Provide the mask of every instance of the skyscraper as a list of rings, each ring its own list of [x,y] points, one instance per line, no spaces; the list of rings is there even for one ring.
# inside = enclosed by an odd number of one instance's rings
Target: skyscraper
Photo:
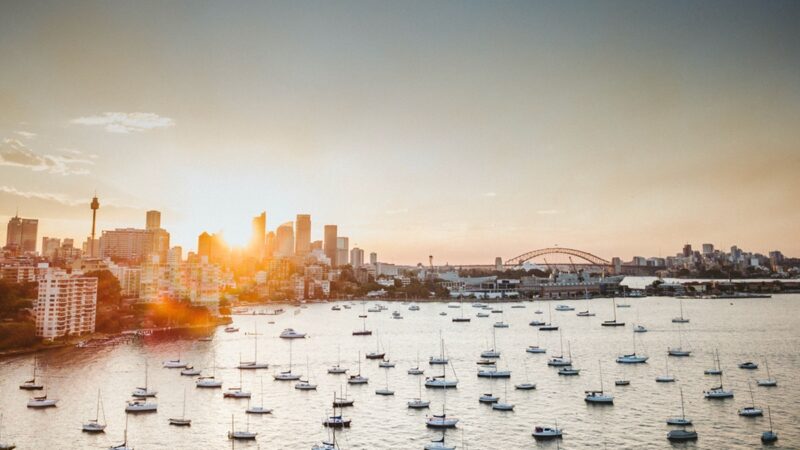
[[[349,264],[349,237],[337,237],[337,265],[342,266]]]
[[[373,265],[377,265],[377,253],[373,252],[371,252],[370,255],[370,264]]]
[[[17,215],[10,219],[7,227],[6,248],[21,253],[35,253],[37,244],[38,219],[24,219]]]
[[[278,227],[276,230],[276,256],[283,257],[291,257],[294,253],[294,226],[293,222],[286,222]]]
[[[338,227],[335,225],[324,225],[324,241],[323,243],[325,255],[330,259],[332,268],[337,266],[337,245]]]
[[[158,211],[152,210],[146,212],[146,230],[155,230],[161,228],[161,213]]]
[[[306,214],[298,214],[296,217],[296,235],[295,254],[298,256],[303,256],[308,254],[311,250],[310,246],[311,240],[311,216]]]
[[[690,257],[692,254],[693,253],[691,244],[685,244],[683,248],[683,256],[686,257]]]
[[[262,212],[259,216],[254,217],[252,220],[252,234],[250,246],[251,255],[259,259],[264,258],[264,247],[266,243],[266,213]]]
[[[364,257],[365,253],[364,250],[357,247],[354,247],[350,252],[350,263],[354,269],[360,267],[364,265]]]

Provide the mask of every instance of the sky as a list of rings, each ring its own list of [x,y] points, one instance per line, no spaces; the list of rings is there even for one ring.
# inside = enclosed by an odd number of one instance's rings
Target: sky
[[[321,239],[323,224],[339,224],[339,233],[383,261],[414,264],[434,255],[435,263],[484,264],[553,245],[576,248],[604,257],[665,256],[677,253],[684,243],[734,245],[760,253],[776,249],[800,257],[800,2],[794,1],[344,1],[130,1],[0,1],[0,224],[15,214],[39,219],[39,235],[85,239],[91,228],[90,198],[99,196],[98,229],[144,226],[145,210],[158,209],[174,244],[192,250],[201,231],[220,232],[234,245],[249,241],[251,218],[266,210],[269,230],[303,212],[312,215],[312,239]]]

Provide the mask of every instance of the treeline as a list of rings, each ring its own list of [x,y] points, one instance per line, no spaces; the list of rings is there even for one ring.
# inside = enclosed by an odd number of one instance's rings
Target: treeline
[[[35,323],[30,311],[33,305],[33,301],[37,295],[37,283],[33,282],[19,283],[13,283],[6,280],[0,280],[0,351],[31,346],[40,341],[35,335]]]

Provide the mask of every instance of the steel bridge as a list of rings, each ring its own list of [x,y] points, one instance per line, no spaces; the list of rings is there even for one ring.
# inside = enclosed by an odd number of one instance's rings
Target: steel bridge
[[[560,247],[551,247],[527,252],[503,262],[505,266],[515,266],[520,265],[534,258],[552,254],[567,255],[567,256],[579,258],[589,263],[589,265],[602,266],[612,266],[611,262],[587,252],[575,249]]]

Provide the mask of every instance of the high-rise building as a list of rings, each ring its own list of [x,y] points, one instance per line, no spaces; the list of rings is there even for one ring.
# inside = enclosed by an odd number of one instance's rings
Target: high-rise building
[[[323,243],[325,255],[330,259],[332,268],[338,266],[337,257],[338,241],[337,243],[338,231],[338,227],[335,225],[325,225],[324,228],[324,243]]]
[[[55,259],[61,246],[61,240],[57,238],[42,237],[42,243],[41,254],[42,256],[51,260]]]
[[[38,226],[38,219],[24,219],[16,215],[9,220],[7,227],[6,248],[19,253],[34,253],[36,250]]]
[[[155,210],[151,210],[146,212],[146,230],[155,230],[161,228],[161,213]]]
[[[276,249],[276,237],[275,232],[270,231],[266,234],[265,245],[265,258],[269,259],[270,258],[274,257]]]
[[[181,246],[175,246],[170,248],[168,253],[167,260],[167,264],[172,265],[176,265],[181,263],[183,259],[183,254]]]
[[[95,328],[98,278],[78,275],[71,275],[63,271],[50,269],[39,279],[38,298],[35,307],[35,324],[37,336],[50,340],[67,335],[80,335],[94,332]]]
[[[274,256],[287,258],[293,256],[295,248],[294,237],[294,226],[293,222],[286,222],[278,227],[276,230],[276,251]]]
[[[712,255],[714,252],[714,245],[710,243],[706,243],[702,244],[702,251],[703,255]]]
[[[295,254],[298,256],[306,256],[311,250],[310,243],[311,245],[311,216],[306,214],[298,214],[296,217]]]
[[[259,259],[264,258],[264,249],[266,242],[266,213],[262,212],[259,216],[254,217],[252,220],[252,234],[250,246],[251,255]]]
[[[323,251],[323,241],[321,240],[317,240],[310,243],[310,251],[312,252],[316,250]]]
[[[198,237],[198,251],[197,255],[201,258],[205,257],[209,263],[216,263],[224,260],[227,256],[228,250],[221,233],[211,234],[204,232]]]
[[[374,266],[375,264],[376,266],[378,261],[377,258],[377,253],[375,252],[371,252],[370,255],[370,264]]]
[[[349,237],[337,237],[337,265],[342,266],[349,264]]]
[[[364,250],[357,247],[354,247],[350,252],[350,263],[354,269],[360,267],[364,264],[364,256],[365,254]]]
[[[87,237],[86,241],[82,245],[82,250],[84,255],[90,257],[90,258],[95,257],[99,257],[100,253],[100,243],[99,239],[92,239],[92,237]]]
[[[692,248],[691,244],[685,244],[683,248],[683,256],[686,257],[690,257],[692,254]]]

